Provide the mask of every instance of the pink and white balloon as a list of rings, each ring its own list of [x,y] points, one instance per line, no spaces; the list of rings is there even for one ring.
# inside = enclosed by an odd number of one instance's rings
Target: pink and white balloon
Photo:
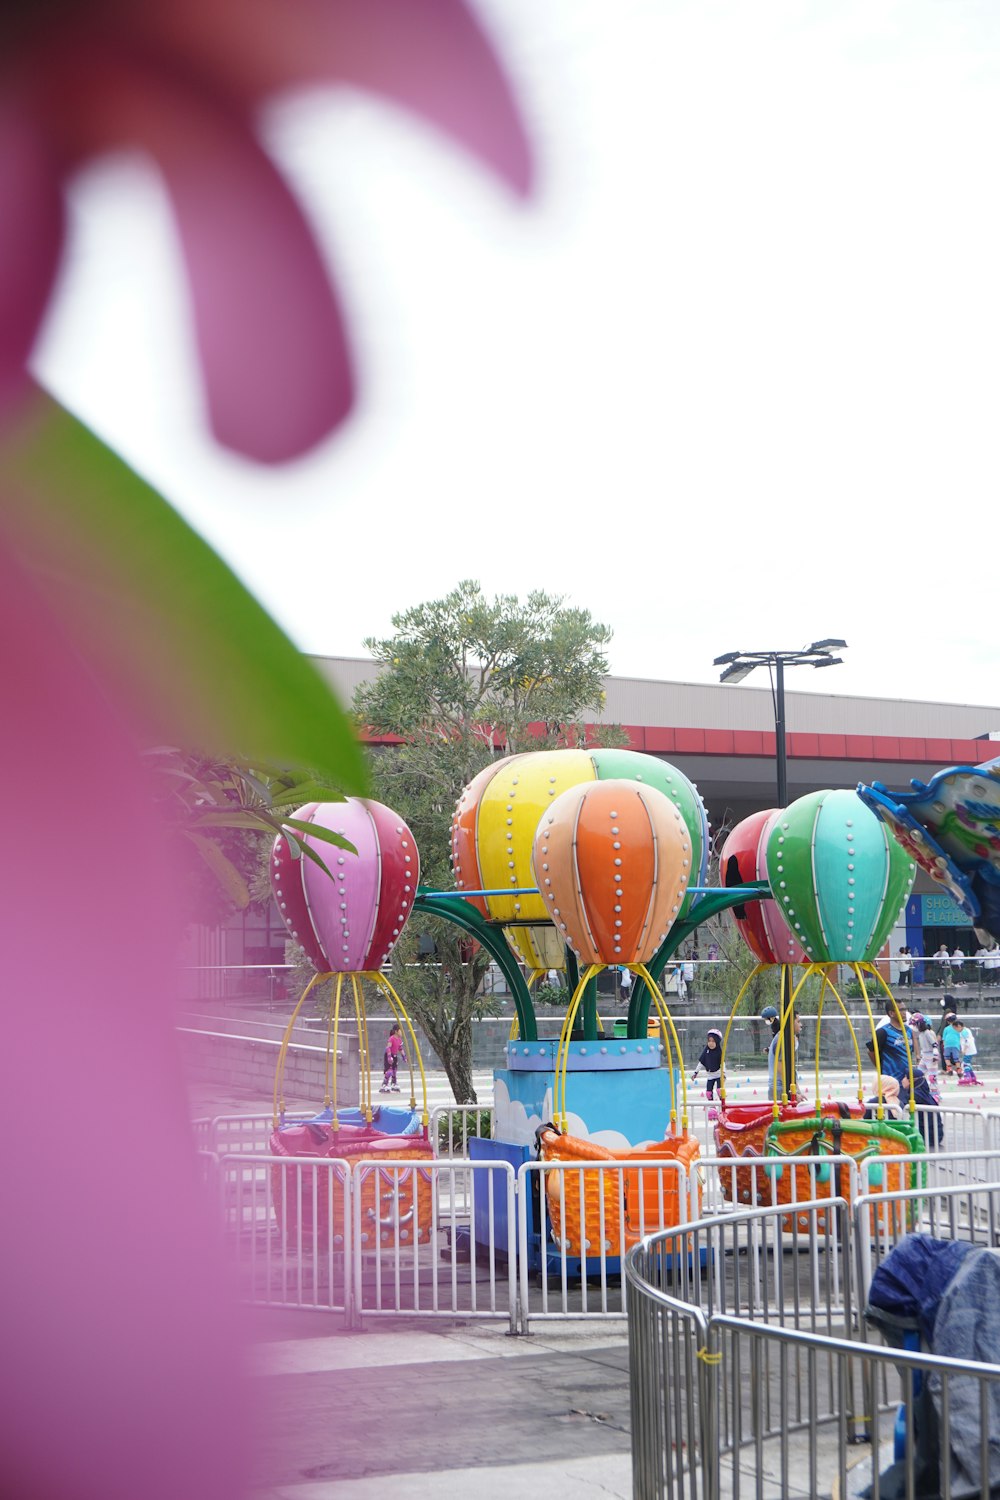
[[[320,973],[360,973],[377,971],[387,959],[412,910],[420,875],[420,856],[410,828],[398,814],[380,802],[350,798],[338,803],[310,803],[297,810],[293,817],[340,834],[356,846],[356,856],[305,833],[304,841],[325,862],[329,875],[306,856],[297,855],[284,835],[274,840],[271,863],[271,884],[282,919]]]

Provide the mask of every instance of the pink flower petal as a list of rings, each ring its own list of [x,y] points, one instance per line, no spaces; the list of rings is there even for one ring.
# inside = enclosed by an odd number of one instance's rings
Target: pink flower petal
[[[348,415],[354,401],[354,382],[344,323],[327,271],[300,208],[244,120],[219,101],[186,88],[176,78],[159,75],[107,55],[92,64],[81,100],[81,141],[88,150],[127,143],[150,152],[161,172],[175,211],[191,291],[197,343],[205,381],[211,425],[219,441],[256,461],[276,463],[295,457],[328,435]]]
[[[108,705],[50,613],[0,546],[0,626],[6,643],[0,673],[5,728],[0,739],[0,773],[7,788],[5,919],[15,939],[5,947],[3,1246],[3,1359],[0,1377],[0,1436],[5,1494],[104,1500],[237,1500],[247,1444],[232,1293],[224,1275],[210,1198],[199,1185],[172,1022],[173,892],[166,876],[170,857],[125,730],[127,704]]]
[[[252,105],[278,89],[316,81],[345,82],[386,96],[442,128],[523,195],[531,188],[532,168],[530,148],[511,89],[478,19],[462,0],[294,0],[213,0],[165,0],[138,8],[135,24],[161,41],[168,39],[176,57]]]
[[[338,303],[314,239],[295,200],[253,137],[230,118],[202,119],[195,141],[179,130],[159,139],[155,153],[174,205],[187,266],[212,428],[219,441],[257,461],[274,463],[294,458],[326,437],[348,414],[354,402],[354,381],[347,339]]]
[[[59,260],[63,233],[63,216],[58,173],[44,143],[22,117],[9,108],[0,112],[0,408],[23,391],[23,372],[49,297]]]

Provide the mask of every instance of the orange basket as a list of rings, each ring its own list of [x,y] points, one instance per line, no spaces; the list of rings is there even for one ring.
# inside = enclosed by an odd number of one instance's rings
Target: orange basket
[[[541,1160],[571,1165],[591,1161],[631,1161],[637,1158],[650,1161],[649,1167],[631,1166],[621,1171],[550,1172],[545,1174],[545,1190],[554,1237],[574,1257],[621,1255],[647,1233],[679,1224],[688,1217],[688,1200],[682,1189],[687,1178],[680,1173],[662,1172],[654,1163],[676,1161],[689,1171],[701,1154],[698,1139],[684,1134],[614,1152],[589,1140],[561,1133],[551,1126],[539,1133]],[[696,1216],[701,1206],[701,1180],[697,1184]]]
[[[733,1169],[728,1166],[718,1168],[724,1199],[744,1205],[763,1206],[773,1203],[769,1179],[764,1177],[758,1161],[765,1156],[765,1138],[774,1121],[773,1104],[768,1101],[754,1104],[725,1105],[720,1111],[714,1132],[716,1155],[723,1158],[752,1158],[753,1166]],[[817,1112],[815,1106],[804,1101],[779,1105],[778,1120],[784,1124],[800,1120],[815,1120]],[[821,1112],[824,1117],[842,1119],[841,1106],[837,1103],[824,1104]],[[863,1106],[851,1104],[852,1114],[860,1115]],[[802,1169],[803,1175],[808,1177],[808,1169]],[[799,1195],[808,1198],[812,1193]]]
[[[846,1182],[839,1183],[834,1169],[799,1167],[787,1159],[799,1155],[833,1154],[864,1160],[922,1154],[925,1148],[920,1131],[906,1120],[831,1119],[814,1116],[810,1122],[780,1122],[770,1125],[765,1140],[766,1172],[774,1203],[786,1203],[830,1196],[854,1197],[854,1173],[848,1175]],[[927,1172],[911,1161],[892,1166],[886,1163],[877,1174],[868,1174],[867,1192],[888,1192],[915,1189]],[[907,1205],[897,1203],[869,1210],[873,1230],[904,1232]],[[817,1228],[825,1228],[825,1214],[817,1214]],[[782,1218],[784,1228],[790,1228],[795,1215]],[[800,1216],[800,1227],[805,1227],[806,1216]]]
[[[377,1166],[388,1160],[417,1164],[434,1156],[430,1143],[422,1136],[385,1136],[368,1128],[343,1125],[335,1132],[329,1125],[308,1124],[273,1131],[270,1142],[271,1155],[345,1159],[353,1163],[373,1163],[373,1170],[360,1174],[361,1247],[394,1247],[429,1241],[432,1218],[433,1184],[429,1171]],[[271,1166],[272,1201],[278,1225],[286,1244],[314,1245],[317,1250],[342,1247],[344,1232],[344,1195],[336,1189],[330,1196],[331,1173],[300,1173],[296,1165]]]
[[[771,1106],[741,1106],[742,1117],[729,1122],[725,1132],[716,1131],[717,1155],[753,1161],[754,1167],[718,1167],[725,1198],[762,1206],[838,1196],[851,1200],[854,1195],[854,1174],[842,1181],[833,1164],[795,1165],[795,1156],[850,1156],[863,1159],[921,1154],[925,1148],[918,1130],[905,1121],[881,1121],[860,1119],[861,1106],[851,1105],[852,1115],[845,1118],[841,1105],[825,1105],[821,1113],[806,1113],[803,1105],[781,1106],[779,1119],[775,1122]],[[881,1174],[869,1176],[868,1192],[903,1190],[917,1187],[920,1174],[915,1162],[883,1167]],[[878,1219],[884,1229],[902,1230],[906,1216],[903,1204],[879,1210]],[[795,1215],[783,1216],[782,1227],[792,1228]],[[825,1229],[825,1214],[816,1215],[816,1228]],[[801,1215],[798,1227],[807,1228],[809,1216]],[[742,1140],[744,1149],[737,1155],[733,1142]],[[876,1211],[872,1209],[872,1224],[876,1226]],[[758,1118],[750,1119],[750,1111],[756,1111]]]

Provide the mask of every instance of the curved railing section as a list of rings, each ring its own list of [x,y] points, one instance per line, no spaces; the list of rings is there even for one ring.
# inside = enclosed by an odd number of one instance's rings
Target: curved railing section
[[[799,1203],[792,1218],[779,1207],[758,1208],[700,1220],[645,1237],[624,1260],[629,1328],[634,1494],[644,1500],[678,1496],[715,1500],[722,1495],[861,1494],[894,1464],[902,1464],[903,1486],[892,1493],[990,1495],[1000,1479],[1000,1365],[936,1357],[911,1336],[912,1348],[885,1347],[871,1325],[865,1304],[872,1271],[918,1218],[922,1227],[991,1248],[997,1244],[1000,1184],[993,1182],[908,1193],[885,1193]]]

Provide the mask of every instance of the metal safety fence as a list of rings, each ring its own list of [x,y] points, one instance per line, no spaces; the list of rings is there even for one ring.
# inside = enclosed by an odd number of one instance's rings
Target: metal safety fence
[[[989,1495],[1000,1479],[1000,1367],[876,1345],[864,1319],[870,1278],[879,1259],[913,1225],[993,1245],[1000,1186],[970,1185],[818,1198],[810,1202],[742,1210],[651,1235],[628,1253],[625,1264],[629,1327],[634,1493],[643,1500],[670,1497],[829,1495],[908,1495]]]
[[[219,1117],[201,1130],[199,1162],[203,1177],[217,1182],[225,1223],[243,1294],[259,1304],[337,1310],[355,1327],[362,1317],[388,1315],[510,1318],[512,1328],[526,1333],[536,1321],[625,1318],[624,1261],[629,1251],[648,1234],[692,1222],[737,1223],[736,1237],[760,1235],[746,1211],[757,1206],[774,1217],[787,1248],[809,1225],[794,1222],[801,1206],[826,1198],[855,1203],[865,1195],[882,1205],[871,1221],[890,1249],[906,1226],[982,1236],[995,1243],[992,1224],[1000,1209],[1000,1151],[943,1149],[913,1157],[796,1156],[794,1160],[706,1155],[691,1162],[650,1155],[622,1161],[526,1161],[516,1166],[479,1145],[473,1160],[465,1156],[337,1160],[273,1156],[268,1151],[273,1125],[270,1115]],[[471,1150],[482,1124],[473,1111],[442,1110],[435,1115],[431,1138]],[[965,1140],[987,1138],[958,1115]],[[768,1273],[752,1252],[757,1278],[765,1292]],[[961,1135],[952,1119],[947,1133]]]
[[[346,1326],[358,1326],[361,1318],[378,1315],[506,1319],[516,1332],[515,1176],[509,1163],[432,1160],[353,1160],[281,1156],[241,1151],[214,1158],[226,1237],[241,1294],[254,1305],[320,1309],[343,1313]]]

